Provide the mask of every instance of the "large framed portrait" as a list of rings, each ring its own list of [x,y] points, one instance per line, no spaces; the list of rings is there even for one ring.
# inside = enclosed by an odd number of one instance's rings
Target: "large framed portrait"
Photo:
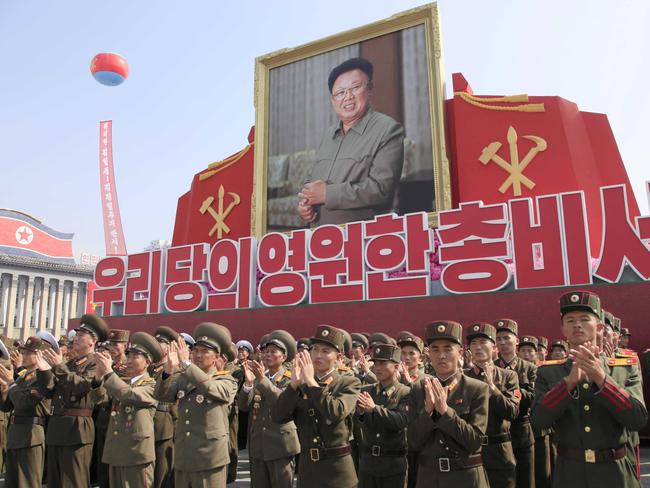
[[[264,55],[256,59],[255,82],[256,131],[255,138],[255,174],[252,225],[253,235],[259,237],[270,231],[288,231],[321,225],[366,220],[383,213],[429,212],[431,223],[435,223],[438,211],[452,208],[448,158],[446,153],[444,114],[444,78],[440,24],[437,4],[433,3],[401,13],[380,21],[297,47]]]

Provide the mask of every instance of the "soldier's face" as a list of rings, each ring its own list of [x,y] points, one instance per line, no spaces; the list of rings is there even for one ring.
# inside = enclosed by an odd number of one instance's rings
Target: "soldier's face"
[[[238,359],[241,361],[247,360],[248,359],[250,355],[248,350],[247,349],[242,347],[238,349]]]
[[[322,375],[334,368],[339,357],[338,351],[333,347],[326,344],[315,342],[310,350],[310,353],[314,367],[315,373]]]
[[[379,382],[384,383],[391,381],[396,377],[398,365],[391,361],[375,361],[372,370],[376,376]]]
[[[454,342],[447,340],[434,340],[429,346],[429,355],[437,376],[441,378],[445,378],[457,371],[460,363],[461,349],[460,345]]]
[[[561,347],[556,346],[551,348],[550,359],[553,360],[562,360],[566,358],[567,354],[565,350]]]
[[[207,371],[216,366],[219,369],[217,365],[217,360],[219,356],[216,350],[211,348],[200,345],[195,345],[192,351],[193,361],[198,367],[204,371]]]
[[[598,317],[592,313],[584,311],[572,311],[563,315],[562,320],[562,331],[567,341],[571,347],[576,347],[583,344],[588,341],[595,343],[599,331],[602,333],[603,325]]]
[[[491,340],[486,337],[476,337],[470,342],[469,347],[473,362],[480,365],[492,361],[495,345]]]
[[[372,92],[368,77],[362,70],[356,69],[342,74],[335,80],[332,88],[331,101],[337,116],[344,124],[348,125],[363,117],[369,106]]]
[[[497,342],[496,343],[499,354],[503,356],[510,356],[516,354],[516,349],[518,342],[518,338],[512,333],[508,331],[498,331],[496,338]]]
[[[361,347],[356,346],[351,348],[351,355],[353,359],[358,360],[359,360],[363,357],[365,352],[363,348]]]
[[[114,361],[120,359],[124,355],[126,348],[127,343],[123,342],[116,342],[110,341],[108,350],[111,356]]]
[[[95,345],[96,341],[95,337],[91,334],[82,330],[78,330],[73,340],[73,349],[78,356],[82,356],[87,354],[92,351]]]
[[[543,361],[545,360],[547,355],[547,351],[546,348],[544,348],[540,347],[537,352],[537,358],[539,361]]]
[[[128,374],[132,377],[138,376],[144,373],[150,363],[146,356],[136,352],[132,351],[128,353],[126,362],[127,370]]]
[[[534,347],[527,345],[523,345],[518,348],[518,356],[523,359],[531,362],[535,363],[537,359],[537,352]]]
[[[278,347],[274,345],[270,344],[262,350],[262,360],[265,367],[269,369],[274,369],[279,367],[285,361],[286,357],[285,353]]]
[[[406,365],[408,369],[412,369],[417,367],[419,362],[421,358],[421,354],[418,349],[412,346],[403,346],[401,349],[401,361]]]
[[[27,369],[29,369],[36,365],[36,353],[25,349],[19,349],[22,354],[22,359],[23,361],[22,365]]]
[[[627,348],[629,344],[629,336],[625,336],[621,335],[619,339],[619,346],[622,348]]]

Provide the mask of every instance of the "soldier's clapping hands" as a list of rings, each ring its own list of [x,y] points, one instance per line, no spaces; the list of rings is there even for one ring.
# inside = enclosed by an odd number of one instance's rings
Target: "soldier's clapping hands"
[[[0,379],[4,381],[8,384],[9,384],[14,381],[13,380],[13,370],[12,368],[8,368],[0,364]]]
[[[357,401],[357,411],[366,413],[370,413],[374,410],[376,405],[373,399],[369,393],[364,391],[365,392],[361,392]]]
[[[61,364],[63,360],[62,354],[51,349],[47,349],[43,351],[43,356],[50,366],[55,366]]]
[[[101,380],[107,374],[112,371],[112,359],[109,353],[104,351],[99,351],[94,354],[94,358],[96,363],[95,377],[97,380]]]
[[[425,392],[425,410],[430,416],[435,410],[442,416],[447,410],[447,389],[441,385],[440,381],[436,378],[427,378],[423,380]]]

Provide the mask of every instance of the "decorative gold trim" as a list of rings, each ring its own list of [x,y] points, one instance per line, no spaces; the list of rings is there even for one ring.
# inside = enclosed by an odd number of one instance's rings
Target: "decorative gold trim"
[[[521,105],[508,106],[494,105],[489,105],[489,103],[499,102],[504,103],[513,103],[528,102],[528,95],[524,94],[500,97],[479,97],[471,95],[465,92],[460,91],[453,93],[467,103],[476,107],[489,110],[500,111],[533,112],[545,112],[545,107],[543,103],[525,103]]]
[[[268,154],[267,143],[268,139],[269,83],[269,73],[271,69],[352,44],[419,25],[424,25],[426,34],[427,60],[430,75],[429,80],[430,108],[432,125],[433,166],[436,211],[429,214],[430,225],[437,225],[437,211],[450,209],[452,204],[450,173],[446,147],[444,110],[445,86],[442,39],[439,12],[437,3],[432,3],[396,14],[386,19],[337,34],[290,49],[284,49],[260,56],[255,60],[255,74],[254,105],[256,110],[255,127],[254,183],[251,219],[252,235],[259,238],[266,232],[267,222],[267,187],[266,183]]]

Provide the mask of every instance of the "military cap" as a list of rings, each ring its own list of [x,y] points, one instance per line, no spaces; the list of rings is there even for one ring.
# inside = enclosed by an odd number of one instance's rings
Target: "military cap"
[[[367,338],[368,340],[371,335],[371,333],[367,332],[363,331],[365,332],[361,332],[361,336],[362,335],[366,337],[366,340]]]
[[[344,352],[346,355],[349,354],[352,348],[352,338],[350,333],[344,329],[339,328],[343,334],[344,336]]]
[[[352,347],[359,347],[363,349],[367,349],[369,344],[368,342],[368,338],[362,334],[360,333],[353,333],[351,334],[352,342]]]
[[[51,348],[57,353],[61,352],[60,351],[60,348],[58,342],[54,336],[50,333],[46,331],[42,330],[44,331],[38,331],[36,335],[39,338],[44,341],[48,343]]]
[[[227,362],[231,362],[235,360],[237,356],[237,349],[234,343],[231,342],[228,348],[224,349],[226,350],[220,353],[225,357]]]
[[[316,342],[324,343],[333,347],[340,352],[344,352],[345,344],[345,336],[342,330],[330,325],[318,325],[314,335],[310,340],[310,344],[313,346]]]
[[[539,336],[537,337],[538,341],[538,347],[541,348],[548,349],[548,338],[547,338],[543,336]]]
[[[428,345],[435,340],[443,339],[450,340],[462,345],[462,324],[452,321],[444,320],[440,320],[429,323],[425,327],[425,343]]]
[[[424,343],[421,338],[409,331],[402,331],[397,334],[396,339],[397,345],[401,347],[406,346],[411,346],[416,348],[421,354],[424,349]]]
[[[621,335],[623,336],[627,336],[627,337],[631,336],[631,332],[630,332],[629,328],[621,328]]]
[[[105,341],[103,342],[97,342],[95,345],[95,350],[98,351],[109,351],[110,349],[110,343],[109,341]]]
[[[475,338],[479,337],[483,337],[487,338],[496,344],[496,331],[495,327],[491,324],[484,322],[477,322],[470,325],[466,333],[466,337],[468,344]]]
[[[232,359],[233,361],[235,356],[230,331],[225,326],[214,323],[205,322],[199,324],[195,329],[193,335],[197,346],[200,345],[217,350],[221,354],[228,358],[232,355]]]
[[[561,316],[573,311],[586,311],[595,314],[598,318],[602,320],[602,311],[599,296],[589,291],[576,291],[564,294],[560,298],[560,308]]]
[[[61,335],[58,341],[59,346],[66,346],[66,347],[70,345],[70,341],[67,336],[68,335]]]
[[[391,344],[395,345],[397,344],[395,340],[384,333],[376,332],[372,334],[368,337],[369,347],[373,347],[377,344]]]
[[[43,339],[37,336],[31,336],[26,340],[24,345],[21,345],[19,349],[34,352],[46,350],[51,348],[51,344]]]
[[[309,338],[301,338],[296,342],[296,346],[298,350],[303,349],[309,349],[311,345],[311,342]]]
[[[110,329],[108,340],[111,342],[129,342],[130,331],[128,330],[114,329]]]
[[[401,350],[399,346],[391,344],[377,344],[372,347],[373,355],[373,361],[391,361],[395,363],[401,363]]]
[[[191,350],[194,346],[196,341],[194,339],[190,334],[183,332],[182,331],[179,335],[186,343]]]
[[[84,314],[81,318],[79,327],[77,327],[76,331],[84,331],[92,335],[99,342],[105,342],[108,338],[109,332],[109,328],[103,319],[93,314]]]
[[[284,330],[275,330],[270,333],[266,342],[261,345],[262,349],[270,345],[274,345],[284,351],[286,355],[286,361],[292,361],[297,353],[297,348],[295,338],[288,332]]]
[[[236,346],[237,350],[243,348],[248,350],[249,354],[251,354],[255,351],[252,345],[249,341],[245,340],[241,340],[236,343]],[[262,346],[262,344],[259,345]]]
[[[568,345],[566,341],[562,340],[555,340],[551,345],[551,349],[555,347],[560,347],[564,349],[566,351],[568,351]]]
[[[612,326],[614,330],[615,331],[619,333],[621,332],[621,319],[615,316],[613,316],[613,321]]]
[[[532,336],[522,336],[520,340],[519,341],[518,347],[525,345],[528,345],[534,347],[536,351],[538,348],[538,340],[536,337]]]
[[[157,363],[163,359],[163,352],[157,339],[151,335],[145,332],[135,332],[131,338],[129,347],[127,349],[126,353],[134,352],[139,353],[148,358],[150,362]]]
[[[264,334],[260,339],[259,346],[261,349],[262,344],[266,343],[270,334]]]
[[[497,320],[493,322],[493,326],[496,328],[496,332],[504,331],[508,331],[512,333],[516,336],[518,336],[518,326],[517,322],[511,319],[506,318],[502,318]]]
[[[601,309],[603,320],[605,324],[610,326],[612,330],[617,331],[615,332],[620,332],[620,324],[621,324],[620,320],[611,313],[605,309]]]
[[[179,334],[175,330],[170,327],[166,326],[160,326],[155,329],[154,334],[155,339],[159,342],[169,343],[174,342],[179,338]]]

